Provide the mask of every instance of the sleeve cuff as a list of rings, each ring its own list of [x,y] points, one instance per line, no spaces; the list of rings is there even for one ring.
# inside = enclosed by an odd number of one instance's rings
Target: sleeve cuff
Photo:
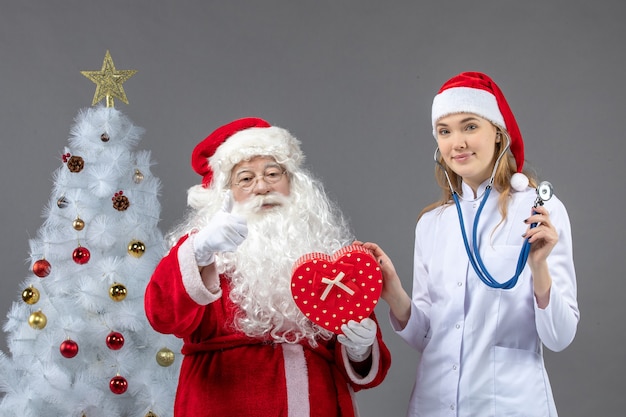
[[[380,348],[377,339],[371,347],[372,365],[367,375],[363,376],[357,373],[348,356],[347,349],[344,345],[341,345],[343,364],[348,376],[352,382],[361,385],[366,385],[372,383],[378,374],[379,372],[379,367],[381,359],[380,352]]]
[[[200,305],[207,305],[221,298],[222,294],[221,289],[214,293],[210,292],[205,286],[200,275],[199,267],[196,261],[193,248],[192,239],[188,239],[178,248],[178,256],[180,272],[181,273],[183,285],[187,293],[193,301]]]

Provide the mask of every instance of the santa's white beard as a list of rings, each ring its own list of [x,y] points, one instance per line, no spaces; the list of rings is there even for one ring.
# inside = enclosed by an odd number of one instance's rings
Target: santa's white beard
[[[292,199],[275,193],[264,197],[258,197],[244,205],[236,205],[232,212],[245,216],[248,221],[248,236],[235,253],[217,254],[216,265],[219,273],[227,273],[231,278],[231,300],[242,309],[234,324],[237,328],[252,337],[270,337],[277,342],[296,343],[306,339],[315,346],[317,338],[329,339],[332,334],[309,321],[300,311],[293,300],[290,288],[292,270],[295,262],[302,255],[312,252],[320,252],[331,253],[339,249],[343,243],[338,235],[343,229],[339,225],[327,220],[323,224],[302,220],[311,217],[328,215],[328,219],[332,219],[331,213],[312,213],[311,208],[303,207],[307,203],[294,204]],[[280,206],[267,210],[261,208],[262,204],[267,201],[280,202]],[[318,206],[312,210],[319,210]]]

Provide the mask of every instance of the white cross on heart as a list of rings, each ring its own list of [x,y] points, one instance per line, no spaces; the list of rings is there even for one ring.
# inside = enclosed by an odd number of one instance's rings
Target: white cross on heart
[[[321,279],[322,283],[327,284],[327,286],[320,298],[321,300],[325,300],[333,286],[337,285],[336,286],[342,289],[350,295],[354,295],[354,291],[341,282],[341,279],[345,276],[344,272],[340,272],[335,278],[336,279],[331,280],[325,277]]]

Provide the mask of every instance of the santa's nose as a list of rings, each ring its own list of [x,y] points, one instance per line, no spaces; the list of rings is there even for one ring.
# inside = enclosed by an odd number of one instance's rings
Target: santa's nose
[[[254,194],[265,194],[269,193],[272,189],[271,185],[266,182],[264,178],[260,177],[262,178],[257,178],[252,190]]]

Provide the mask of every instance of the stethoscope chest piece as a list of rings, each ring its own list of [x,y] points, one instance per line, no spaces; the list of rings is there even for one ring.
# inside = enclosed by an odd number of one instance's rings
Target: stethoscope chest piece
[[[544,202],[549,200],[553,196],[554,192],[553,187],[551,183],[547,181],[542,181],[537,187],[536,191],[537,195],[537,199],[536,204],[543,205]]]

